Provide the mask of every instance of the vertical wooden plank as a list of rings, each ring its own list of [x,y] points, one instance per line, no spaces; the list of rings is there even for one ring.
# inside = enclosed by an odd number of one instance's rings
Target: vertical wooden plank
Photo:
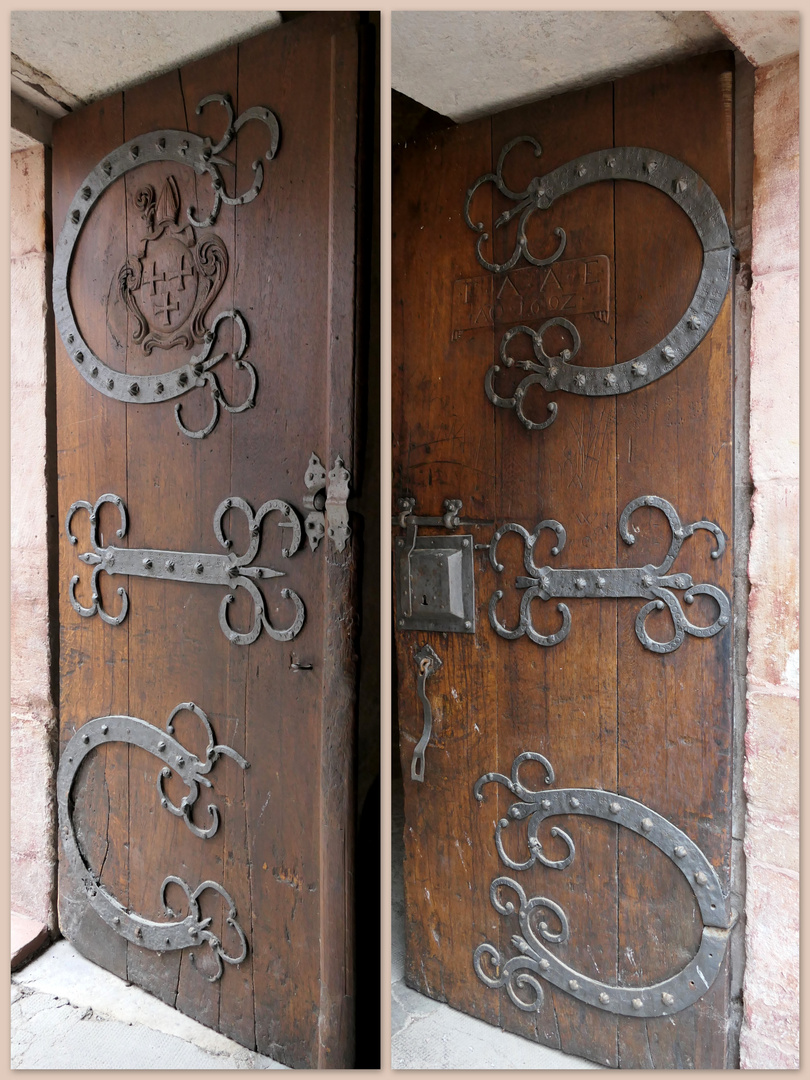
[[[570,603],[572,625],[568,638],[552,648],[541,648],[524,636],[515,642],[497,638],[499,681],[498,770],[509,776],[514,758],[523,751],[542,752],[554,766],[555,785],[616,788],[616,602],[596,600]],[[567,530],[567,544],[557,557],[552,555],[553,533],[541,534],[535,549],[536,566],[582,567],[615,566],[615,399],[549,394],[535,386],[526,400],[526,413],[537,422],[547,419],[546,401],[557,400],[558,417],[548,429],[528,431],[511,410],[495,409],[499,483],[495,492],[496,522],[517,521],[530,531],[544,518],[557,519]],[[560,903],[570,922],[570,939],[554,951],[576,971],[611,983],[616,978],[616,826],[595,819],[567,818],[552,822],[572,833],[577,857],[563,872],[538,865],[514,876],[498,859],[491,841],[492,873],[513,876],[531,896],[543,896]],[[532,176],[543,175],[582,154],[611,146],[613,134],[613,86],[606,84],[493,116],[493,170],[502,147],[519,135],[532,135],[543,147],[540,159],[526,143],[512,150],[504,169],[510,189],[523,190]],[[548,211],[534,213],[529,224],[530,250],[536,257],[551,254],[559,242],[552,229],[564,228],[567,245],[557,264],[529,270],[524,259],[512,274],[496,276],[496,289],[505,293],[509,287],[565,302],[570,263],[577,283],[598,274],[609,278],[614,255],[612,185],[596,183],[558,199]],[[547,984],[540,1013],[523,1012],[500,990],[501,1027],[604,1064],[616,1065],[616,1017],[582,1004]],[[615,304],[609,279],[604,309],[569,315],[583,342],[572,363],[597,366],[615,363]],[[518,625],[520,596],[513,579],[525,573],[521,538],[511,534],[498,547],[504,571],[486,583],[505,592],[497,610],[503,624]],[[541,634],[557,631],[561,618],[554,603],[532,603],[533,624]],[[547,309],[533,318],[531,307],[512,321],[539,329],[547,319],[566,315],[569,308]],[[518,929],[517,919],[500,917],[500,953],[507,958],[515,954],[510,938]],[[550,356],[574,344],[567,332],[551,327],[543,341]],[[514,228],[501,230],[496,262],[505,262],[514,248]],[[536,359],[524,334],[509,346],[514,358]],[[547,857],[562,858],[567,850],[561,840],[543,835]],[[525,371],[500,372],[504,395],[509,395]],[[509,848],[516,856],[526,851],[525,827]],[[495,333],[494,362],[499,364],[498,351],[507,323]],[[506,208],[506,200],[498,200],[492,218]]]
[[[400,747],[405,795],[406,978],[409,986],[497,1024],[498,998],[473,976],[472,955],[479,943],[496,940],[497,920],[488,898],[488,869],[493,815],[497,815],[498,795],[492,792],[483,808],[473,799],[474,779],[492,767],[497,755],[497,679],[493,638],[487,631],[487,564],[485,552],[475,553],[476,635],[395,630],[399,701]],[[446,497],[463,500],[463,517],[478,523],[463,530],[484,543],[491,529],[495,474],[494,422],[488,401],[473,389],[491,361],[493,336],[490,327],[454,336],[452,297],[481,271],[474,254],[474,238],[463,222],[464,196],[470,181],[491,168],[490,123],[484,121],[420,139],[396,154],[394,162],[392,340],[394,497],[414,496],[417,514],[439,515]],[[424,727],[413,652],[428,640],[444,663],[425,687],[433,712],[433,733],[426,750],[424,782],[411,780],[411,755]],[[395,555],[403,533],[395,528]]]
[[[676,652],[660,656],[644,650],[634,636],[634,612],[627,602],[619,604],[619,791],[651,806],[685,831],[700,846],[717,871],[725,892],[729,888],[731,731],[731,627],[712,639],[687,638]],[[709,557],[712,544],[703,532],[686,543],[673,570],[690,572],[695,582],[711,582],[731,594],[733,557],[732,298],[730,293],[709,336],[673,373],[617,402],[618,509],[640,494],[657,494],[671,501],[686,523],[705,518],[720,524],[730,543],[717,563]],[[727,54],[714,54],[622,80],[616,84],[616,145],[646,145],[673,155],[698,171],[714,191],[731,221],[731,86],[733,62]],[[692,296],[700,268],[700,244],[686,216],[659,192],[626,182],[616,185],[618,360],[624,360],[655,343],[680,317]],[[698,948],[701,921],[683,877],[669,860],[650,857],[639,838],[622,831],[620,843],[620,979],[625,985],[650,984],[677,972]],[[622,1067],[722,1068],[725,1064],[727,988],[727,963],[714,985],[693,1007],[670,1018],[620,1021],[620,1063]],[[633,516],[637,539],[632,551],[620,544],[619,561],[627,566],[659,561],[669,542],[669,529],[660,512],[646,510]],[[717,610],[710,601],[686,611],[692,622],[712,622]],[[664,617],[648,623],[650,635],[666,641],[672,629]]]
[[[282,135],[278,157],[266,167],[264,223],[261,233],[237,216],[237,289],[252,326],[256,353],[263,360],[256,408],[234,432],[233,487],[255,505],[276,497],[301,506],[307,463],[313,450],[330,469],[337,451],[350,460],[352,441],[342,447],[337,425],[333,444],[329,434],[329,364],[352,358],[352,316],[343,330],[339,323],[346,285],[353,291],[352,252],[344,251],[345,265],[338,266],[332,246],[339,193],[333,188],[344,167],[334,156],[341,123],[352,124],[346,91],[357,76],[350,57],[343,73],[333,52],[349,17],[331,16],[314,21],[302,19],[240,46],[239,95],[241,104],[266,103],[279,117]],[[253,765],[246,780],[252,896],[257,1048],[297,1067],[346,1064],[348,1001],[325,939],[333,934],[345,944],[336,897],[347,897],[322,854],[324,756],[331,751],[323,727],[330,704],[323,701],[323,687],[332,684],[327,670],[324,597],[333,552],[324,541],[314,555],[305,540],[300,553],[288,562],[280,557],[281,537],[269,521],[261,554],[288,575],[282,584],[299,593],[308,611],[304,627],[293,643],[277,643],[263,635],[249,648],[246,698],[247,754]],[[265,149],[260,125],[247,125],[239,135],[237,179],[242,191],[252,180],[252,164]],[[274,624],[288,626],[293,608],[272,583],[263,588]],[[346,818],[326,825],[338,862],[351,857]],[[334,719],[342,741],[351,723],[351,706],[344,695]],[[344,631],[350,639],[351,608],[345,609]],[[331,810],[344,795],[327,791]],[[295,670],[293,663],[312,664],[312,670]],[[335,770],[348,744],[341,741]],[[327,989],[322,962],[330,963]],[[338,577],[351,565],[349,552]],[[351,774],[342,777],[351,792]],[[301,72],[310,74],[302,90]]]
[[[129,711],[127,631],[103,623],[99,617],[84,619],[71,608],[67,585],[78,574],[77,599],[89,604],[91,572],[77,560],[77,554],[89,550],[89,527],[85,511],[76,515],[73,526],[79,544],[69,545],[64,527],[68,507],[77,500],[95,501],[103,492],[115,491],[126,498],[125,405],[97,394],[80,376],[56,334],[59,549],[60,673],[60,741],[62,748],[78,728],[92,717]],[[117,744],[99,749],[89,758],[74,782],[74,824],[81,848],[103,884],[124,904],[128,899],[128,787],[126,747]],[[111,282],[126,257],[125,239],[119,227],[125,215],[123,185],[118,184],[102,197],[77,244],[68,286],[79,324],[91,347],[112,358],[116,347],[104,317]],[[122,142],[122,95],[116,95],[86,108],[80,116],[68,116],[54,126],[53,235],[60,233],[68,206],[82,181],[99,160]],[[126,942],[115,934],[89,909],[79,884],[59,874],[59,917],[62,930],[84,954],[122,977],[126,977]],[[120,602],[110,579],[102,574],[101,595],[106,610],[116,612]],[[102,537],[110,543],[118,526],[106,506],[100,516]]]

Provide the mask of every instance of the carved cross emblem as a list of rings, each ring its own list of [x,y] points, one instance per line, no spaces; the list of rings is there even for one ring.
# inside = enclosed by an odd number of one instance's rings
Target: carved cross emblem
[[[135,318],[134,339],[148,355],[154,347],[168,349],[178,344],[188,349],[205,338],[204,318],[223,284],[228,268],[228,252],[219,236],[209,235],[199,242],[192,225],[177,225],[180,208],[180,192],[175,178],[169,175],[157,200],[152,185],[146,186],[137,193],[136,202],[148,227],[146,235],[140,240],[136,257],[130,257],[118,273],[118,292]]]

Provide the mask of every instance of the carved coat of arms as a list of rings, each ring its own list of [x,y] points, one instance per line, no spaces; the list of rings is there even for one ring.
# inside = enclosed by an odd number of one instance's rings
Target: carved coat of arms
[[[136,257],[129,257],[118,273],[118,292],[136,321],[132,337],[148,355],[155,347],[167,349],[179,344],[188,349],[205,338],[204,317],[220,290],[227,274],[228,256],[224,243],[217,235],[209,234],[199,241],[191,224],[177,225],[180,206],[179,188],[174,177],[169,175],[156,202],[154,187],[147,185],[137,193],[136,203],[149,230],[139,243]]]

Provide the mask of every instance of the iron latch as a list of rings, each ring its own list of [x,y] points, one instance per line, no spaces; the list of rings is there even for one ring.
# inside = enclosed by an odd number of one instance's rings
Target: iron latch
[[[304,478],[307,493],[302,499],[309,512],[304,523],[311,550],[315,552],[325,534],[334,544],[337,552],[343,551],[350,536],[348,503],[351,474],[345,467],[341,455],[336,456],[334,468],[328,473],[317,454],[312,452]]]

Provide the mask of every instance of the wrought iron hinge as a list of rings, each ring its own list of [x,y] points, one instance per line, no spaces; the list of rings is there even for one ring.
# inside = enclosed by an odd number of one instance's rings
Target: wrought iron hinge
[[[334,467],[328,474],[317,454],[312,452],[304,479],[308,493],[303,498],[304,505],[310,510],[304,522],[305,531],[312,551],[316,551],[323,537],[327,535],[334,544],[337,552],[343,551],[351,535],[348,504],[351,475],[339,454],[336,458]]]
[[[496,772],[485,773],[472,788],[476,801],[483,802],[483,787],[492,781],[505,787],[517,799],[495,825],[495,844],[501,861],[512,870],[523,871],[537,864],[560,871],[572,864],[576,853],[574,841],[567,831],[556,825],[549,832],[563,841],[569,851],[562,859],[550,859],[544,854],[538,828],[549,818],[563,816],[586,816],[616,823],[642,837],[667,856],[684,876],[698,906],[703,925],[699,951],[682,970],[657,984],[631,987],[615,986],[574,970],[544,944],[561,945],[569,940],[569,923],[562,906],[543,896],[528,897],[522,886],[512,877],[500,876],[491,881],[490,898],[495,911],[506,917],[517,915],[521,932],[510,939],[519,954],[507,959],[497,947],[485,941],[475,949],[473,961],[478,978],[490,988],[505,987],[513,1003],[522,1010],[539,1012],[545,999],[540,978],[585,1004],[617,1015],[641,1017],[669,1016],[692,1005],[709,989],[720,971],[730,931],[736,922],[736,913],[728,908],[716,871],[702,850],[673,823],[644,804],[616,792],[587,788],[547,789],[555,780],[552,764],[540,753],[522,752],[514,760],[510,777]],[[527,820],[528,859],[519,862],[507,853],[502,837],[512,822]],[[521,765],[527,761],[539,762],[546,771],[545,789],[531,790],[518,779]],[[519,910],[512,900],[503,901],[500,889],[510,888],[519,901]],[[536,917],[540,913],[550,912],[560,929]],[[515,991],[519,987],[534,995],[529,1002]]]
[[[105,503],[112,503],[119,511],[121,524],[116,536],[123,538],[127,530],[127,513],[123,500],[115,494],[104,494],[93,505],[83,500],[71,504],[66,519],[66,533],[71,544],[77,544],[77,539],[71,531],[71,522],[76,511],[83,508],[89,514],[92,551],[78,555],[81,561],[93,567],[91,606],[83,607],[75,597],[75,587],[80,580],[78,575],[71,578],[69,589],[70,603],[83,618],[97,614],[109,625],[118,625],[125,619],[128,609],[128,598],[124,587],[117,590],[122,602],[119,615],[111,615],[103,609],[98,582],[100,572],[190,583],[225,586],[228,590],[220,605],[219,620],[222,631],[233,644],[246,645],[256,640],[263,627],[269,636],[280,641],[289,641],[298,634],[304,624],[305,608],[298,594],[288,588],[281,588],[281,596],[291,601],[295,609],[294,621],[286,629],[278,629],[269,622],[263,596],[253,581],[285,576],[282,571],[250,565],[258,553],[264,516],[275,511],[283,517],[278,526],[292,531],[290,542],[282,550],[282,557],[289,558],[297,551],[302,538],[299,518],[295,510],[282,500],[270,500],[264,503],[255,514],[245,500],[235,497],[225,499],[215,510],[213,525],[215,536],[223,548],[230,549],[233,542],[223,533],[222,522],[228,510],[240,510],[247,518],[250,540],[247,550],[242,556],[232,552],[226,555],[167,550],[98,546],[98,519],[100,507]],[[246,633],[237,633],[228,625],[227,610],[237,587],[243,588],[253,600],[254,616],[252,628]]]
[[[542,520],[531,534],[519,524],[510,522],[496,530],[489,546],[490,562],[496,573],[505,570],[497,558],[497,547],[504,534],[515,531],[524,540],[524,564],[529,576],[516,578],[515,587],[524,591],[520,607],[520,620],[516,629],[508,629],[499,621],[496,610],[503,593],[499,588],[492,594],[489,609],[490,624],[499,636],[513,640],[525,635],[537,645],[554,646],[567,637],[571,624],[570,610],[564,602],[556,607],[563,620],[560,629],[551,634],[540,634],[532,627],[531,604],[534,599],[641,598],[648,601],[636,615],[635,632],[645,649],[657,653],[670,653],[679,647],[687,634],[701,639],[719,634],[731,621],[730,599],[722,589],[710,584],[695,584],[688,573],[669,573],[685,540],[699,530],[705,530],[714,537],[716,547],[710,556],[715,560],[724,553],[726,541],[723,532],[715,523],[703,520],[684,525],[672,504],[658,496],[641,496],[626,505],[619,519],[619,534],[627,545],[635,544],[635,537],[628,527],[632,514],[643,506],[654,507],[664,512],[671,531],[671,541],[668,552],[659,566],[648,564],[640,567],[556,569],[549,566],[537,567],[532,558],[539,534],[547,528],[556,535],[556,545],[550,550],[553,557],[560,553],[566,543],[566,531],[559,522],[552,519]],[[718,616],[709,626],[698,626],[688,620],[673,590],[683,590],[684,601],[690,605],[696,595],[709,595],[718,605]],[[649,614],[667,607],[675,629],[672,640],[660,643],[648,635],[645,624]]]

